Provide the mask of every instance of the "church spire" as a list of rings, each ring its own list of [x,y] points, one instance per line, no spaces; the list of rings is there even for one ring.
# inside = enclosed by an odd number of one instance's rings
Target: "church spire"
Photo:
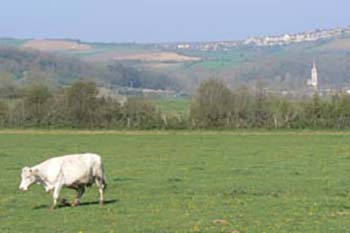
[[[316,70],[317,71],[315,59],[313,59],[313,70]]]
[[[318,75],[315,59],[313,61],[313,66],[311,72],[311,79],[309,79],[307,83],[311,86],[317,90],[318,86]]]

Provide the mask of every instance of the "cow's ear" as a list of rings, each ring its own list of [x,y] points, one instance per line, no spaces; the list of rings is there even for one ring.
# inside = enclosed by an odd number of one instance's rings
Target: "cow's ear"
[[[29,169],[31,170],[31,174],[36,175],[37,175],[38,171],[37,167],[36,169]]]

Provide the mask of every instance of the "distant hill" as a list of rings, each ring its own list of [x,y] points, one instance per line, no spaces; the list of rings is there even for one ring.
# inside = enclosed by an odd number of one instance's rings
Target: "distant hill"
[[[55,51],[84,51],[89,50],[92,48],[88,44],[84,44],[76,42],[77,41],[57,40],[29,40],[20,47],[40,50],[41,51],[46,51],[50,52]]]
[[[49,53],[36,50],[32,50],[9,47],[0,47],[0,86],[5,82],[11,81],[15,86],[23,86],[30,85],[34,83],[39,83],[54,87],[59,87],[67,85],[78,80],[87,80],[96,82],[100,85],[118,87],[126,87],[171,90],[177,90],[179,86],[175,79],[173,79],[163,74],[156,73],[146,69],[137,68],[117,62],[113,62],[105,64],[97,64],[85,61],[81,59],[64,54]]]
[[[0,72],[9,70],[17,78],[24,77],[28,74],[36,73],[42,76],[53,77],[55,83],[69,83],[73,80],[85,78],[95,78],[100,81],[115,85],[167,89],[181,89],[189,92],[194,91],[202,80],[213,78],[222,79],[233,87],[244,85],[254,85],[261,83],[274,90],[299,90],[306,87],[306,81],[310,76],[311,62],[315,59],[318,67],[321,86],[325,88],[333,88],[350,87],[350,32],[350,28],[340,29],[316,30],[312,32],[292,35],[272,36],[257,38],[251,43],[244,41],[238,41],[158,43],[152,44],[122,43],[88,43],[77,40],[37,40],[4,38],[0,40],[0,48],[15,48],[19,49],[13,54],[23,53],[15,59],[3,56],[4,50],[0,50],[0,56],[3,60],[0,66]],[[50,66],[42,64],[56,64]]]
[[[318,69],[321,88],[350,88],[350,37],[344,37],[304,43],[278,46],[263,47],[255,46],[243,46],[235,48],[225,52],[221,51],[211,52],[200,52],[204,58],[202,62],[199,62],[183,68],[181,72],[177,71],[177,75],[182,77],[186,80],[192,80],[192,84],[198,83],[198,80],[213,78],[221,79],[228,83],[233,87],[237,87],[243,85],[253,86],[259,83],[273,90],[300,90],[306,87],[306,80],[310,78],[312,63],[315,59]],[[194,52],[185,53],[199,55],[199,52]]]
[[[37,82],[43,82],[55,86],[66,85],[77,80],[84,79],[94,79],[98,73],[98,71],[93,65],[75,58],[51,53],[46,53],[35,50],[28,50],[11,47],[0,47],[0,75],[6,75],[11,77],[19,85],[24,85]]]

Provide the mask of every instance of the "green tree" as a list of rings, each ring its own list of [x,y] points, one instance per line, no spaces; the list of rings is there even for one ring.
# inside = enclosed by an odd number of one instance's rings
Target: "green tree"
[[[122,126],[123,116],[122,108],[121,104],[117,101],[112,99],[107,98],[107,99],[103,98],[99,100],[98,99],[99,109],[99,118],[100,126],[106,128],[118,128]]]
[[[73,126],[80,127],[91,127],[95,126],[95,125],[98,120],[97,113],[98,115],[98,102],[97,98],[98,90],[96,84],[92,82],[86,82],[80,81],[75,83],[67,89],[66,96],[67,111],[68,117],[72,121]]]
[[[154,104],[148,99],[140,97],[130,97],[127,101],[123,107],[123,111],[125,116],[126,124],[127,128],[159,128],[161,123],[161,114],[157,110]]]
[[[34,124],[40,124],[47,115],[49,111],[49,100],[51,96],[51,94],[49,90],[46,86],[38,85],[34,85],[25,90],[25,94],[23,102],[24,104],[24,108],[26,121],[32,122]]]
[[[5,126],[8,116],[9,110],[7,104],[2,101],[0,101],[0,126]]]
[[[190,112],[190,118],[195,127],[207,128],[214,127],[221,127],[229,125],[229,122],[231,114],[230,103],[232,99],[232,94],[230,90],[222,83],[218,81],[214,80],[210,80],[202,83],[199,88],[192,102]]]
[[[304,101],[303,106],[302,115],[303,113],[303,120],[305,123],[306,127],[309,127],[316,128],[320,126],[320,122],[322,117],[322,101],[318,93],[315,93],[310,100],[306,101]]]
[[[229,107],[231,115],[230,118],[230,123],[231,127],[236,128],[242,128],[249,127],[249,120],[252,113],[251,114],[252,108],[252,103],[253,103],[250,91],[247,87],[242,87],[240,88],[235,90],[232,94],[232,99],[230,102],[230,107]]]
[[[349,128],[350,126],[350,97],[348,94],[344,94],[344,93],[337,96],[334,96],[332,100],[332,105],[333,105],[335,109],[334,110],[336,116],[336,120],[335,123],[337,128],[345,128],[343,127]]]

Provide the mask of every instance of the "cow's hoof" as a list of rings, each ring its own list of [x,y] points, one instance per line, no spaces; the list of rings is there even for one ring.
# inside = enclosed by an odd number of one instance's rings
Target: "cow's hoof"
[[[80,202],[78,201],[74,201],[71,205],[73,207],[75,207],[79,206]]]
[[[60,201],[60,204],[64,206],[68,205],[69,207],[70,204],[67,199],[62,198]]]
[[[102,206],[104,205],[104,201],[100,201],[99,203],[101,207]]]

